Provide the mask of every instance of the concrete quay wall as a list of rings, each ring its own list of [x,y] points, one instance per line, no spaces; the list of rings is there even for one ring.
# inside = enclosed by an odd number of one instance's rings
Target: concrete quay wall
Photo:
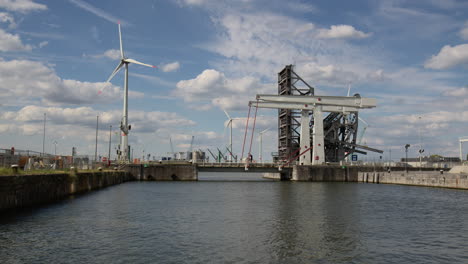
[[[359,167],[345,167],[329,165],[318,165],[312,166],[294,165],[292,173],[291,180],[296,181],[301,181],[324,182],[358,182],[358,175]]]
[[[186,164],[173,164],[169,165],[165,164],[153,164],[149,165],[130,165],[125,169],[131,176],[137,180],[146,181],[198,181],[198,171],[196,165]]]
[[[358,179],[359,182],[373,183],[392,184],[411,185],[433,187],[453,188],[460,189],[468,189],[468,174],[462,173],[449,173],[445,172],[443,173],[432,171],[410,171],[407,173],[404,171],[394,171],[390,172],[359,172]]]
[[[125,172],[89,172],[85,173],[63,174],[27,175],[0,176],[0,211],[7,209],[37,205],[61,199],[73,194],[76,194],[98,189],[132,180],[132,178]]]

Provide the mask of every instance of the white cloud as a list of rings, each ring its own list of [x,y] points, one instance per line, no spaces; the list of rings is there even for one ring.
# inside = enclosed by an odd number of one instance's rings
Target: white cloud
[[[47,10],[47,6],[43,4],[35,3],[34,1],[30,0],[0,0],[0,8],[3,8],[10,11],[14,11],[23,13],[27,13],[33,11],[38,11]]]
[[[191,5],[200,6],[210,1],[204,0],[183,0],[182,2],[188,5]]]
[[[235,110],[244,109],[247,107],[248,99],[253,100],[255,94],[265,90],[266,86],[260,83],[258,79],[251,77],[246,77],[235,79],[226,78],[224,74],[218,71],[211,69],[205,70],[194,79],[179,81],[173,94],[175,96],[182,97],[187,102],[206,101],[214,106],[222,108]]]
[[[29,45],[24,45],[21,40],[19,36],[20,35],[16,35],[5,32],[3,29],[0,29],[0,51],[6,52],[13,51],[31,51],[33,46]]]
[[[319,32],[317,36],[320,38],[355,38],[359,39],[368,37],[372,34],[368,33],[365,33],[361,31],[357,30],[352,26],[348,25],[332,25],[330,29],[321,29]]]
[[[162,66],[161,65],[161,69],[164,71],[162,72],[172,72],[177,70],[181,67],[180,66],[179,62],[176,61],[176,62],[169,63]]]
[[[119,60],[121,57],[120,50],[115,49],[111,49],[106,51],[100,56],[106,57],[113,60]]]
[[[98,82],[98,83],[83,82],[75,80],[64,80],[57,76],[53,69],[39,62],[24,60],[13,60],[9,61],[1,60],[0,67],[0,96],[5,100],[8,98],[32,98],[39,99],[50,104],[58,104],[62,103],[73,104],[100,103],[108,103],[119,99],[121,94],[119,87],[113,85],[109,83]]]
[[[117,110],[101,112],[90,107],[67,108],[55,107],[43,107],[32,105],[23,107],[23,108],[16,112],[6,112],[0,115],[1,120],[15,121],[17,125],[41,123],[44,119],[44,113],[46,113],[47,119],[49,124],[60,125],[72,125],[78,127],[83,127],[94,128],[96,124],[96,116],[99,115],[99,122],[101,126],[107,126],[113,124],[119,124],[121,117],[121,111]],[[176,113],[153,111],[154,112],[132,111],[129,114],[129,123],[132,124],[132,131],[136,133],[152,133],[159,129],[172,129],[187,126],[194,126],[196,123],[183,117]],[[40,129],[36,134],[42,133]]]
[[[360,78],[352,81],[366,80],[366,76],[369,72],[373,72],[382,67],[381,62],[382,53],[371,52],[364,47],[351,43],[339,41],[332,41],[316,37],[321,30],[309,21],[277,14],[265,12],[239,12],[233,11],[213,20],[219,31],[215,42],[203,46],[208,50],[222,55],[225,59],[214,62],[214,66],[228,75],[236,77],[248,75],[272,81],[276,79],[276,73],[286,65],[295,64],[299,70],[305,64],[312,63],[322,67],[333,66],[335,71],[339,70]],[[335,78],[341,81],[332,85],[342,85],[342,78]],[[327,84],[333,79],[328,78]],[[349,74],[344,79],[350,78]]]
[[[9,24],[9,28],[15,28],[17,26],[13,17],[9,14],[4,12],[0,12],[0,22],[4,23],[8,23]]]
[[[42,48],[46,46],[47,44],[48,46],[48,41],[43,41],[39,43],[39,48]]]
[[[89,55],[85,54],[82,56],[86,57],[88,56],[94,58],[107,58],[113,60],[120,60],[121,56],[120,54],[120,50],[114,49],[108,49],[110,50],[106,50],[104,53],[93,55]]]
[[[446,69],[462,64],[468,63],[468,44],[460,44],[462,45],[453,46],[447,45],[442,48],[438,54],[433,56],[426,62],[424,66],[431,69]]]
[[[468,97],[468,88],[464,87],[465,88],[453,89],[449,90],[443,93],[445,96],[462,97]]]
[[[359,76],[353,72],[345,70],[338,66],[332,65],[327,65],[321,66],[316,63],[312,62],[311,63],[307,63],[297,68],[301,72],[301,76],[307,80],[314,80],[314,82],[323,83],[330,85],[336,85],[341,86],[347,84],[351,82],[355,82],[359,80]]]
[[[466,23],[465,21],[464,27],[459,31],[459,35],[462,39],[467,40],[468,40],[468,20]]]

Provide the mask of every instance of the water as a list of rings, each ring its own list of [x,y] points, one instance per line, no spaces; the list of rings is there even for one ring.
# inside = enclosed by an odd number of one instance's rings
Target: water
[[[0,263],[468,263],[468,191],[405,186],[346,183],[309,183],[254,181],[233,181],[239,178],[229,181],[170,182],[134,182],[111,187],[38,208],[0,215]],[[216,178],[204,177],[211,180]]]

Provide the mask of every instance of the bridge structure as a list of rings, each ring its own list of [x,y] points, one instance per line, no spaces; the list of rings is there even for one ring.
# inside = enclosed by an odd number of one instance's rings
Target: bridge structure
[[[314,87],[309,84],[295,72],[292,65],[288,65],[278,73],[278,95],[260,95],[264,98],[257,97],[257,101],[250,102],[251,107],[257,105],[261,108],[277,109],[278,113],[278,160],[287,160],[294,156],[294,160],[298,159],[301,164],[320,164],[324,162],[342,162],[350,155],[354,153],[366,155],[368,151],[383,153],[379,150],[361,145],[357,142],[358,122],[359,124],[358,110],[365,108],[372,108],[376,106],[376,101],[372,98],[363,98],[362,102],[369,103],[365,105],[361,104],[346,104],[352,100],[356,103],[360,100],[359,93],[352,97],[348,96],[337,97],[316,96]],[[310,163],[308,153],[315,152],[313,159]],[[304,147],[310,145],[311,151],[304,152]],[[325,98],[329,103],[316,102]],[[307,133],[311,135],[310,139],[303,137]],[[311,148],[318,143],[320,148]],[[304,155],[296,156],[303,151]],[[322,137],[324,142],[318,142]],[[323,116],[318,120],[319,115]],[[309,128],[312,132],[307,132]]]
[[[305,96],[291,95],[256,95],[256,101],[250,101],[248,106],[259,108],[301,110],[299,147],[300,151],[299,164],[304,165],[320,165],[326,162],[326,157],[325,152],[326,148],[323,112],[338,113],[347,116],[354,114],[357,118],[357,114],[360,109],[376,108],[376,99],[372,98],[361,98],[358,94],[354,96],[325,96],[309,95]],[[349,153],[358,152],[355,147],[363,147],[369,150],[382,153],[383,152],[379,150],[357,145],[355,137],[350,143],[343,133],[343,138],[337,140],[348,147]],[[328,141],[328,149],[333,148]],[[357,132],[357,123],[354,131]],[[312,134],[311,131],[310,124],[312,124]],[[312,120],[309,116],[312,115]]]
[[[282,166],[281,169],[279,164],[273,163],[249,163],[247,167],[245,163],[197,163],[196,165],[199,172],[242,172],[265,173],[290,173],[293,167],[292,165]]]

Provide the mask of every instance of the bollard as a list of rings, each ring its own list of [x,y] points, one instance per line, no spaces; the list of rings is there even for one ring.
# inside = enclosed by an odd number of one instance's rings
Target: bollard
[[[12,166],[11,164],[11,168],[14,174],[18,174],[18,170],[19,166],[17,164],[13,164]]]
[[[443,174],[443,170],[441,168],[440,173],[441,174]]]

